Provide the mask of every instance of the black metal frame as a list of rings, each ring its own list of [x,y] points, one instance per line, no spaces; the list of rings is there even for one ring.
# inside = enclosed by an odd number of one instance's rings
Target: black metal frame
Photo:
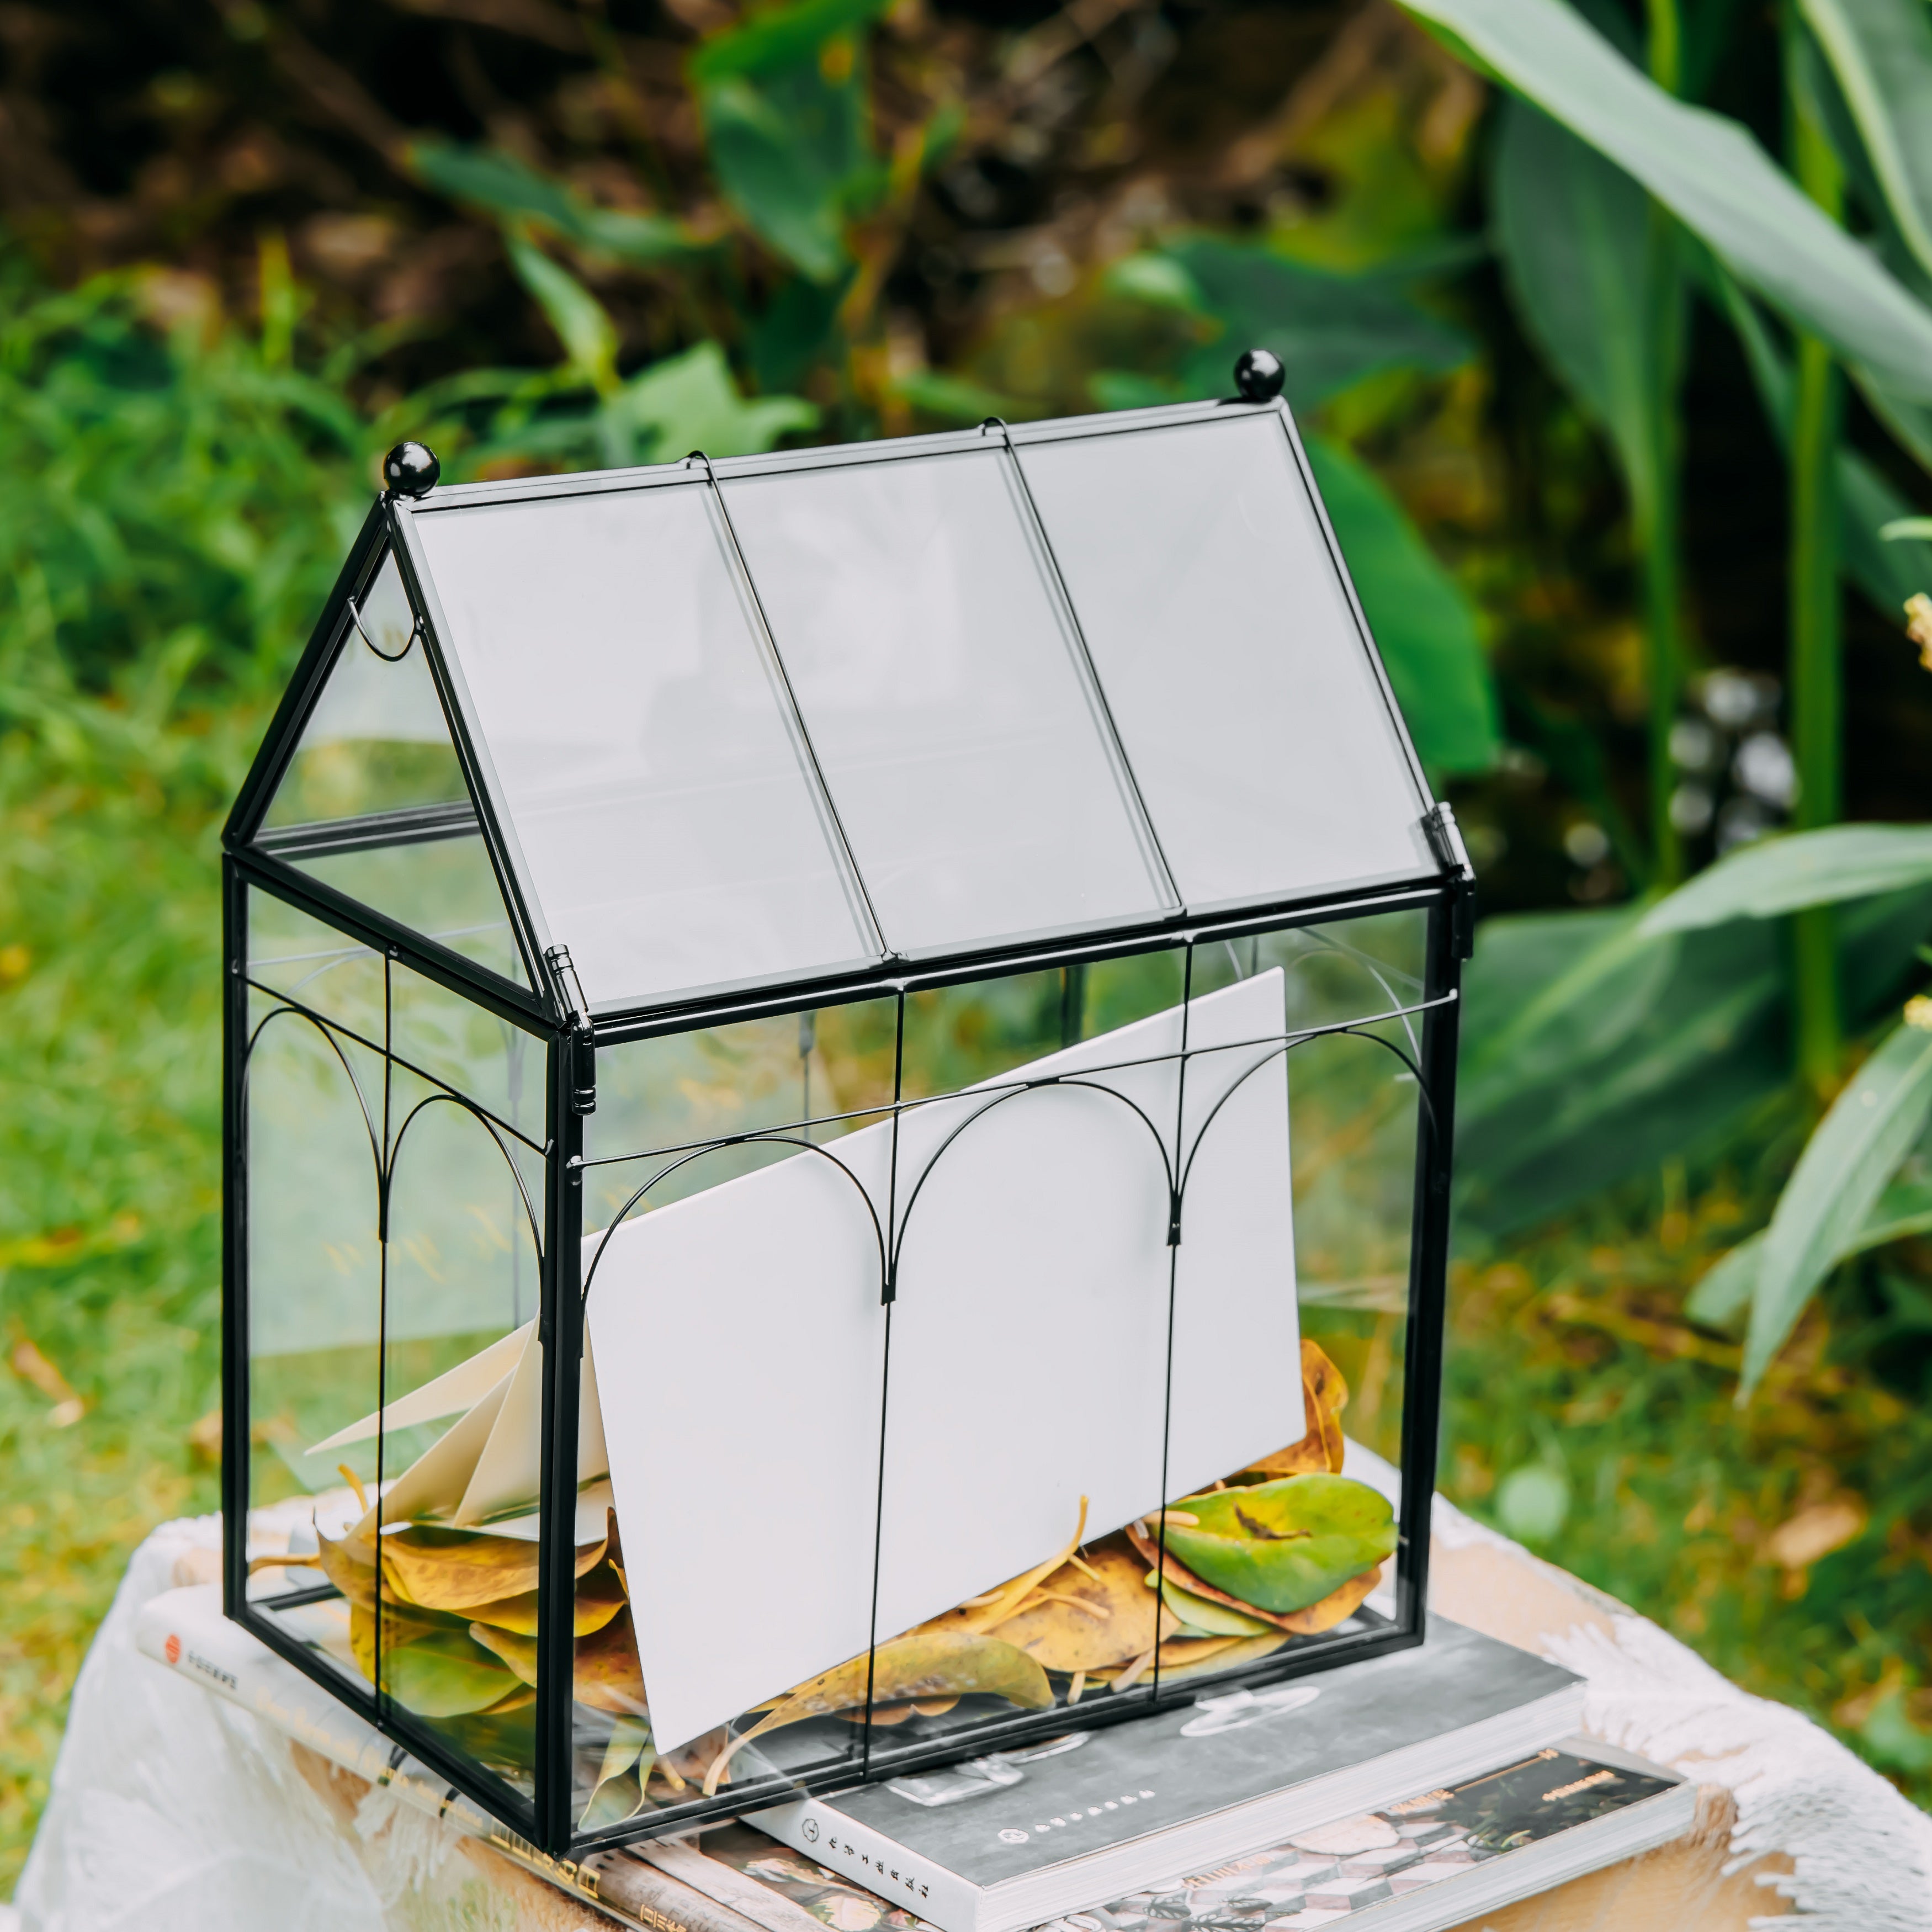
[[[742,1810],[746,1787],[586,1834],[572,1822],[573,1620],[548,1606],[573,1604],[578,1378],[584,1337],[584,1130],[596,1047],[1028,970],[1068,969],[1163,947],[1193,946],[1405,908],[1427,912],[1416,1149],[1406,1325],[1396,1616],[1386,1627],[1310,1640],[1211,1682],[1269,1682],[1422,1642],[1437,1445],[1460,965],[1469,954],[1474,879],[1447,807],[1436,806],[1424,821],[1436,872],[1382,889],[1316,896],[1205,917],[1172,911],[1108,931],[982,950],[916,964],[890,958],[866,968],[591,1016],[526,895],[493,774],[466,721],[467,707],[410,555],[406,507],[386,496],[370,511],[224,831],[224,949],[228,985],[224,1029],[224,1606],[227,1614],[544,1852],[563,1858]],[[247,1097],[250,983],[246,904],[249,891],[266,892],[544,1042],[546,1108],[538,1329],[544,1348],[535,1796],[532,1801],[464,1757],[379,1688],[360,1686],[324,1666],[247,1598],[249,1484]],[[441,807],[334,826],[262,831],[262,819],[338,652],[360,628],[354,604],[389,554],[396,557],[474,807]],[[367,845],[467,834],[480,830],[531,985],[520,986],[333,889],[300,868],[301,858]],[[868,1720],[856,1757],[802,1778],[804,1789],[831,1790],[1064,1732],[1119,1722],[1197,1696],[1196,1683],[1162,1685],[1157,1678],[1126,1696],[980,1724],[945,1742],[875,1748]],[[893,1256],[886,1255],[884,1299],[894,1292]],[[1178,1222],[1182,1183],[1170,1179],[1172,1214]]]

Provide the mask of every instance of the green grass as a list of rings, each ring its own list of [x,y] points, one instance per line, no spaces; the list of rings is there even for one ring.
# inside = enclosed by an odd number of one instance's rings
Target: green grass
[[[1792,1704],[1829,1726],[1922,1804],[1932,1800],[1932,1698],[1923,1634],[1932,1624],[1932,1542],[1923,1528],[1932,1500],[1932,1421],[1920,1392],[1925,1304],[1910,1282],[1878,1270],[1841,1281],[1810,1315],[1749,1406],[1736,1406],[1739,1348],[1683,1322],[1686,1286],[1742,1229],[1737,1195],[1721,1176],[1690,1206],[1656,1213],[1654,1202],[1601,1203],[1479,1268],[1459,1268],[1453,1285],[1443,1490],[1459,1504],[1663,1624],[1744,1688]]]
[[[219,904],[212,809],[206,801],[179,805],[156,785],[60,770],[16,734],[0,748],[0,1336],[10,1370],[0,1378],[0,1894],[10,1892],[46,1794],[74,1676],[131,1550],[156,1522],[218,1504],[213,1445],[195,1448],[189,1432],[218,1403],[219,1366]],[[60,1394],[28,1346],[71,1385],[85,1412],[62,1426]]]

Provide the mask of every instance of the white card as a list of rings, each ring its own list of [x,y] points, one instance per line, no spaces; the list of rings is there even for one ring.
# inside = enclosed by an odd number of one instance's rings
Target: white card
[[[1085,1494],[1090,1539],[1281,1447],[1303,1430],[1288,1164],[1282,977],[1277,970],[1192,1002],[1189,1023],[1190,1058],[1182,1108],[1177,1008],[901,1115],[895,1190],[890,1122],[854,1133],[622,1224],[604,1246],[588,1292],[613,1485],[634,1592],[633,1614],[658,1748],[668,1750],[864,1649],[871,1640],[876,1544],[879,1636],[886,1638],[1032,1566],[1066,1543]],[[881,1518],[880,1399],[886,1336],[878,1246],[891,1201],[904,1234],[891,1337]],[[1178,1251],[1166,1242],[1178,1108],[1180,1166],[1193,1150]],[[1172,1263],[1173,1406],[1162,1484]]]

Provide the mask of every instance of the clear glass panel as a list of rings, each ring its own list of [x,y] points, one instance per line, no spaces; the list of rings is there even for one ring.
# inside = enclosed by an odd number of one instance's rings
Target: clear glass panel
[[[248,892],[248,970],[250,980],[380,1047],[383,1038],[384,979],[381,954],[289,905],[267,890],[250,888]]]
[[[535,1335],[538,1244],[530,1209],[498,1135],[450,1091],[394,1064],[388,1099],[392,1169],[386,1260],[383,1422],[378,1436],[384,1490],[379,1504],[382,1576],[380,1623],[371,1615],[368,1640],[388,1698],[527,1796],[533,1795],[543,1351]],[[604,1540],[604,1509],[590,1498],[579,1526],[593,1564]]]
[[[374,1444],[365,1441],[318,1456],[308,1453],[346,1420],[376,1406],[382,1282],[377,1216],[380,1058],[269,996],[251,995],[246,1064],[246,1201],[248,1353],[250,1556],[249,1598],[330,1670],[367,1688],[352,1640],[351,1599],[374,1600],[368,1566],[337,1560],[337,1546],[364,1514],[356,1485],[367,1495],[376,1479]]]
[[[911,954],[1151,914],[1163,903],[1002,453],[988,451],[730,481],[725,494],[812,740],[889,946]]]
[[[393,556],[386,556],[362,602],[360,629],[349,623],[339,652],[264,818],[268,828],[308,825],[440,805],[466,803],[467,789]]]
[[[568,946],[590,1000],[605,1007],[727,982],[817,971],[859,959],[869,951],[838,868],[783,702],[706,488],[698,484],[419,513],[417,523],[463,674],[553,938]]]
[[[1198,1012],[1239,1002],[1242,1016],[1222,1050],[1206,1028],[1192,1039],[1184,1146],[1183,1242],[1178,1251],[1169,1419],[1171,1506],[1146,1553],[1160,1562],[1162,1599],[1181,1621],[1160,1659],[1162,1680],[1219,1675],[1365,1628],[1392,1613],[1408,1279],[1419,1096],[1413,1072],[1421,1016],[1390,1017],[1418,1002],[1424,916],[1401,913],[1196,947],[1192,974]],[[1229,1230],[1260,1206],[1280,1217],[1266,1274],[1228,1266],[1221,1249]],[[1197,1432],[1231,1408],[1243,1414],[1253,1438],[1241,1460],[1218,1466],[1195,1454]],[[1238,1318],[1224,1304],[1245,1295],[1255,1306]]]
[[[427,660],[392,556],[386,556],[360,609],[360,628],[348,623],[333,667],[268,808],[257,842],[342,893],[513,980],[530,983]]]
[[[673,1034],[598,1049],[597,1112],[585,1120],[586,1226],[605,1227],[648,1183],[650,1191],[630,1212],[646,1212],[794,1156],[799,1139],[822,1145],[874,1120],[892,1101],[896,1002],[887,998]],[[707,1145],[766,1133],[783,1138],[739,1140],[686,1162]]]
[[[1191,908],[1434,872],[1418,821],[1426,804],[1418,793],[1282,424],[1272,414],[1029,445],[1020,454],[1120,737],[1178,889]]]
[[[505,978],[527,986],[530,982],[481,834],[471,830],[409,843],[364,846],[327,854],[290,851],[282,854],[303,872]]]
[[[586,1239],[592,1377],[618,1397],[599,1410],[620,1552],[579,1581],[575,1808],[586,1829],[697,1805],[706,1787],[750,1804],[792,1775],[850,1761],[868,1730],[874,1766],[1024,1714],[1149,1695],[1161,1680],[1246,1670],[1370,1629],[1394,1606],[1386,1549],[1394,1474],[1362,1450],[1400,1455],[1406,1272],[1418,1094],[1407,1065],[1377,1040],[1410,1051],[1424,922],[1406,914],[998,978],[906,997],[898,1120],[890,1114],[895,1003],[881,1000],[622,1046],[600,1055],[600,1090],[624,1096],[592,1119],[591,1224],[623,1208],[638,1177],[663,1172],[664,1199]],[[1354,1564],[1306,1601],[1308,1578],[1273,1576],[1270,1538],[1238,1512],[1308,1508],[1314,1491],[1367,1517]],[[1219,1510],[1232,1528],[1190,1565],[1168,1545]],[[814,1154],[747,1144],[742,1136],[791,1130],[808,1112]],[[964,1771],[910,1774],[915,1798],[952,1802]],[[1059,1394],[1016,1401],[1016,1377]],[[1357,1445],[1342,1476],[1342,1407]],[[880,1306],[880,1268],[892,1268],[896,1300]],[[801,1507],[766,1507],[776,1481]],[[1181,1240],[1168,1242],[1178,1174]]]

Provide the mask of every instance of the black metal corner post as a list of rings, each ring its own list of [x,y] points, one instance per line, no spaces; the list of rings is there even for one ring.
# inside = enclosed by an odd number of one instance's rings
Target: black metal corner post
[[[580,1370],[584,1330],[581,1274],[583,1118],[575,1106],[578,1034],[567,1024],[553,1036],[548,1052],[545,1250],[542,1264],[538,1333],[543,1352],[537,1700],[536,1706],[536,1818],[538,1848],[553,1856],[564,1856],[573,1834],[572,1717],[574,1698],[574,1600]]]
[[[247,975],[247,888],[232,859],[224,852],[222,860],[225,982],[223,1036],[223,1288],[221,1390],[224,1610],[230,1617],[238,1616],[246,1596],[249,1462],[246,1093],[248,995]]]
[[[1419,1101],[1408,1322],[1406,1336],[1402,1478],[1396,1611],[1398,1624],[1420,1634],[1426,1626],[1431,1511],[1438,1460],[1453,1172],[1454,1104],[1459,1032],[1461,968],[1472,926],[1474,880],[1466,872],[1450,880],[1444,896],[1429,911],[1421,1062],[1424,1093]]]

